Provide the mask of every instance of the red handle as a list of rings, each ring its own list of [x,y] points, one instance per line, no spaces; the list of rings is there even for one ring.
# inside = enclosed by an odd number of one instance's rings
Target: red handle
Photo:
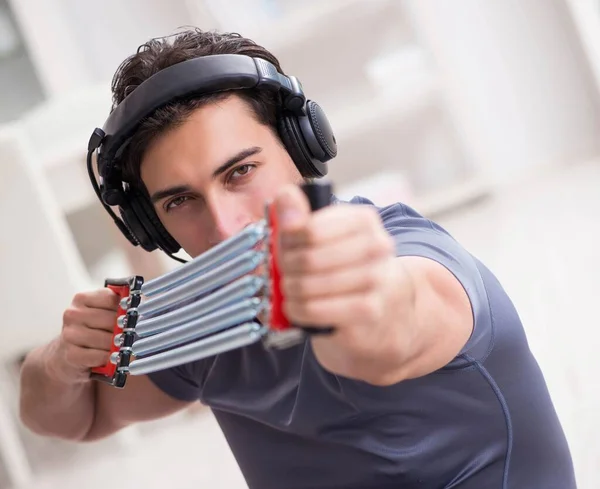
[[[109,356],[106,364],[91,369],[91,378],[111,384],[117,387],[124,387],[127,373],[118,367],[128,367],[129,365],[134,337],[134,330],[138,315],[137,310],[141,297],[141,287],[144,279],[138,275],[127,279],[109,279],[105,280],[105,286],[111,290],[119,296],[119,304],[115,318]],[[117,336],[121,337],[121,341],[116,341]]]
[[[127,299],[130,294],[130,288],[129,284],[125,285],[114,285],[108,284],[105,286],[111,290],[119,296],[119,306],[117,310],[113,329],[113,340],[111,344],[110,353],[107,362],[104,366],[92,368],[92,374],[104,377],[111,380],[113,379],[116,372],[117,364],[110,361],[114,353],[118,353],[120,348],[114,340],[114,337],[120,334],[122,328],[118,323],[118,318],[126,315],[127,311],[122,308],[123,299]]]
[[[293,327],[283,310],[285,298],[281,289],[281,273],[277,258],[279,249],[278,237],[279,235],[279,226],[274,204],[268,205],[268,218],[271,235],[268,248],[270,270],[271,288],[271,297],[270,328],[275,331],[284,331]],[[331,185],[327,183],[307,183],[301,186],[306,196],[307,196],[313,212],[329,205],[331,198]],[[313,327],[304,325],[300,327],[308,334],[329,334],[333,332],[333,328],[327,327]]]
[[[281,274],[277,258],[279,249],[278,237],[279,233],[279,227],[274,205],[269,205],[268,210],[268,214],[271,237],[269,240],[268,251],[271,286],[271,296],[270,329],[277,331],[282,331],[287,330],[292,327],[283,310],[284,298],[281,289]]]

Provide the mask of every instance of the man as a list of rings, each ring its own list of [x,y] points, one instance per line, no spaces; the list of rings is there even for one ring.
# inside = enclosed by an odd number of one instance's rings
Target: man
[[[519,317],[495,276],[437,225],[401,203],[380,209],[361,197],[311,213],[298,185],[307,176],[280,137],[278,100],[269,91],[255,89],[204,95],[165,105],[141,122],[122,157],[123,179],[141,190],[167,233],[194,258],[263,216],[264,203],[273,199],[281,222],[281,263],[287,314],[293,323],[335,328],[334,335],[317,335],[287,350],[268,350],[261,343],[143,377],[130,377],[124,390],[89,381],[90,368],[106,363],[118,298],[107,289],[78,294],[65,311],[63,329],[55,341],[28,354],[22,370],[21,414],[26,425],[39,434],[81,441],[98,440],[132,423],[169,415],[199,400],[212,408],[250,488],[351,488],[574,489],[575,483],[569,450],[539,367],[530,352]],[[149,42],[119,68],[112,85],[116,106],[154,74],[183,61],[218,54],[239,54],[265,59],[282,71],[274,55],[241,36],[193,30]]]

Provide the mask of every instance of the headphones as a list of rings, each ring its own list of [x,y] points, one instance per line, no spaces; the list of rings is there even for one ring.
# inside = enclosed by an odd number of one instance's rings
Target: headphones
[[[87,165],[91,183],[100,201],[124,236],[135,246],[140,246],[147,251],[161,250],[178,261],[183,261],[172,255],[182,248],[162,225],[148,196],[123,180],[122,175],[121,157],[131,138],[143,120],[158,109],[170,103],[206,94],[230,90],[247,89],[271,90],[277,93],[280,102],[277,125],[279,135],[286,149],[304,178],[320,178],[328,173],[327,162],[337,155],[337,144],[330,124],[323,110],[316,102],[306,99],[300,83],[295,77],[282,75],[272,63],[260,58],[253,58],[245,55],[223,54],[199,57],[178,63],[162,70],[145,80],[112,111],[102,129],[96,127],[88,143]],[[92,156],[96,151],[99,183],[92,172]],[[119,206],[120,219],[109,206]]]

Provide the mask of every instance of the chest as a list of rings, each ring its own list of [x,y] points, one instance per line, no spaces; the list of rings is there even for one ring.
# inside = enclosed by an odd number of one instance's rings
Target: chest
[[[212,408],[251,419],[278,429],[305,435],[315,434],[329,424],[343,422],[357,415],[357,410],[346,397],[336,376],[324,371],[319,365],[313,354],[309,343],[306,342],[285,350],[268,350],[258,343],[249,348],[228,353],[216,358],[202,381],[201,402]]]

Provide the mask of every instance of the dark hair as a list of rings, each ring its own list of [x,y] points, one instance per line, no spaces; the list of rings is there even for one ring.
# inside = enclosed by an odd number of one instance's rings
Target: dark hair
[[[170,36],[152,39],[140,46],[135,54],[126,59],[118,68],[112,80],[113,109],[144,81],[158,72],[174,64],[198,57],[219,54],[239,54],[262,58],[275,65],[280,73],[284,74],[276,57],[264,48],[236,33],[220,33],[193,28]],[[140,172],[141,161],[145,151],[153,138],[185,121],[193,111],[210,102],[221,100],[231,95],[231,91],[202,95],[192,99],[174,102],[156,111],[144,120],[133,136],[122,156],[123,179],[134,185],[142,187]],[[271,127],[277,135],[277,96],[270,92],[248,89],[236,91],[236,95],[246,102],[252,110],[258,122]]]

